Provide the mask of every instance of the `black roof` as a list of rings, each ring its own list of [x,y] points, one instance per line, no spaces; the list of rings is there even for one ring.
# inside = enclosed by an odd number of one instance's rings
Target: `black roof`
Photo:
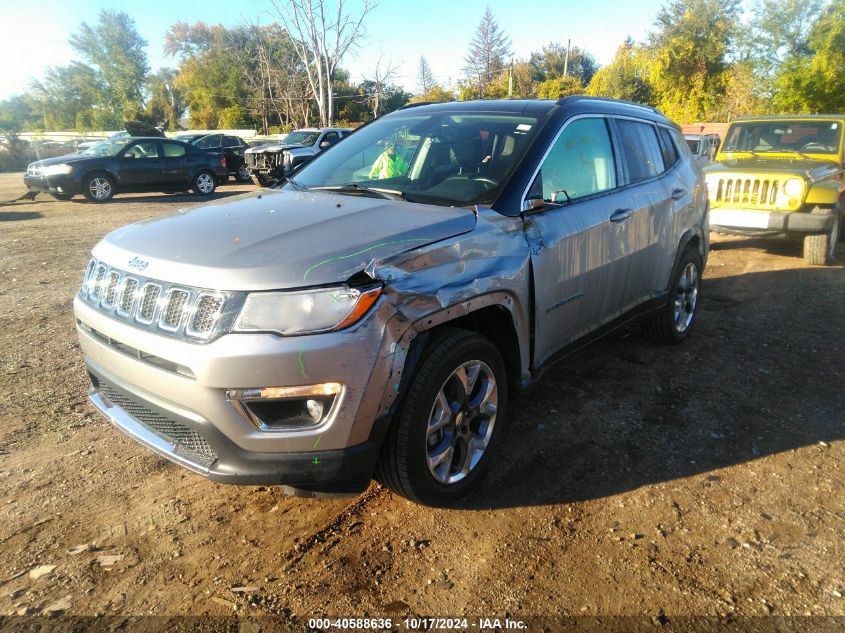
[[[517,99],[461,101],[434,103],[416,103],[405,105],[401,110],[421,108],[425,111],[438,112],[492,112],[547,115],[559,108],[571,114],[586,113],[595,113],[629,115],[665,123],[673,123],[654,107],[632,102],[599,97],[577,96],[569,96],[558,100],[544,99]]]

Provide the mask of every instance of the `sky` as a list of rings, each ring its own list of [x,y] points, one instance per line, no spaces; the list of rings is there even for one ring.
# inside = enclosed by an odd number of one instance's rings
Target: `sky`
[[[601,4],[578,0],[528,0],[524,2],[509,0],[432,0],[414,1],[382,0],[365,20],[366,38],[356,52],[344,58],[341,65],[350,71],[354,82],[371,75],[379,61],[399,67],[395,82],[410,92],[415,92],[420,55],[425,56],[438,82],[444,85],[454,85],[461,76],[463,58],[486,5],[490,7],[499,26],[510,37],[515,59],[525,58],[550,42],[566,43],[571,37],[572,44],[591,52],[601,65],[609,64],[618,46],[629,35],[639,42],[646,37],[663,0],[602,0]],[[148,41],[147,53],[151,70],[176,65],[176,60],[165,56],[162,49],[165,32],[175,21],[219,23],[229,27],[247,23],[268,23],[275,19],[270,0],[205,1],[151,0],[106,0],[72,1],[40,0],[36,3],[3,2],[0,6],[0,80],[0,100],[24,91],[32,79],[42,77],[47,66],[67,64],[78,57],[66,41],[83,20],[93,25],[101,8],[124,11],[133,18],[142,37]],[[356,12],[361,0],[347,0],[351,12]]]

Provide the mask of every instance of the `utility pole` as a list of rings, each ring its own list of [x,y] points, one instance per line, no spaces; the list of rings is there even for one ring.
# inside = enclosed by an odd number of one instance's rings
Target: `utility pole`
[[[568,63],[570,52],[571,38],[569,38],[567,43],[567,47],[565,57],[564,69],[563,76],[567,78],[568,72]]]
[[[512,58],[510,63],[508,83],[508,97],[512,99],[513,93],[513,75],[514,63]]]

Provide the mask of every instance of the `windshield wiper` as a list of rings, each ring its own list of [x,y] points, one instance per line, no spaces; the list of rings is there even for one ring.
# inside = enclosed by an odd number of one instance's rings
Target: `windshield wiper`
[[[310,187],[308,191],[326,191],[342,193],[367,194],[375,194],[379,197],[386,199],[397,200],[407,200],[401,191],[383,188],[379,188],[362,186],[356,183],[348,183],[343,185],[329,186]]]

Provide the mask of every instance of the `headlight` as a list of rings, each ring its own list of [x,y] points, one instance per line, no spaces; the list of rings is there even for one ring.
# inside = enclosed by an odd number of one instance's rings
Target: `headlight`
[[[383,289],[378,287],[359,290],[343,286],[300,291],[281,292],[255,292],[248,295],[234,326],[234,330],[243,332],[256,331],[269,331],[284,335],[292,335],[322,332],[342,329],[359,321],[375,302]]]
[[[791,197],[796,197],[800,195],[803,191],[804,185],[804,180],[797,178],[790,178],[785,182],[783,186],[783,190],[785,194]]]
[[[71,165],[65,164],[58,164],[56,165],[45,166],[39,169],[42,174],[47,176],[52,175],[67,174],[71,173],[72,168]]]

